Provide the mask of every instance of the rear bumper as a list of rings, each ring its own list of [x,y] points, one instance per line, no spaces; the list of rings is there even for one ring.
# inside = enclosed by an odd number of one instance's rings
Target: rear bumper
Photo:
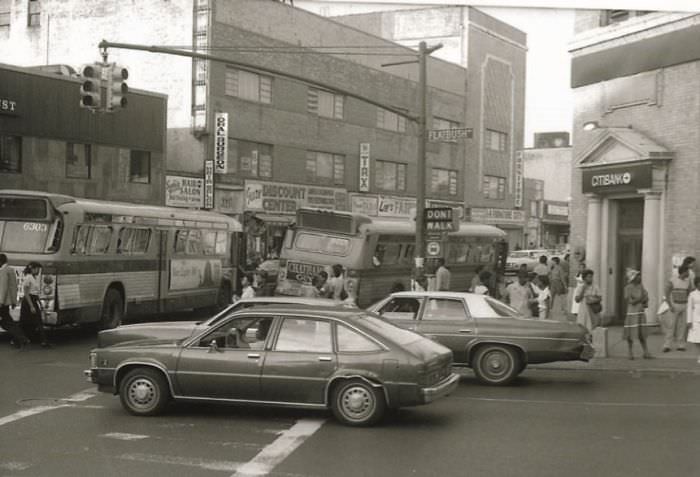
[[[460,376],[454,372],[446,378],[434,386],[421,389],[422,399],[423,403],[427,404],[450,394],[457,388]]]

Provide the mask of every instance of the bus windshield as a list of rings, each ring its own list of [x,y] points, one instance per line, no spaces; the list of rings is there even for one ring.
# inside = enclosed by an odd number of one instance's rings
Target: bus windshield
[[[306,251],[330,255],[345,256],[349,253],[351,246],[351,242],[348,238],[323,235],[313,233],[299,232],[295,241],[295,245],[298,250]]]
[[[50,224],[45,222],[23,221],[0,221],[0,249],[4,252],[37,253],[43,253],[45,250],[50,231]]]

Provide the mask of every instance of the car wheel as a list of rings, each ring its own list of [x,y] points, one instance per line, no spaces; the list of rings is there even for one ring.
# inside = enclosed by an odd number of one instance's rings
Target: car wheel
[[[99,325],[100,329],[112,329],[118,327],[122,321],[124,313],[124,304],[122,295],[116,288],[110,288],[107,292],[104,299],[102,307],[101,317]]]
[[[166,380],[160,372],[149,368],[138,368],[129,372],[122,380],[119,387],[120,400],[123,406],[129,413],[139,416],[150,416],[158,414],[163,410],[169,401],[170,395]]]
[[[524,367],[516,351],[511,347],[499,345],[487,345],[478,349],[472,363],[472,367],[478,380],[486,384],[495,385],[505,385],[511,383],[518,375]]]
[[[356,426],[368,426],[377,422],[384,414],[386,407],[386,402],[381,390],[360,379],[354,379],[341,382],[334,387],[331,406],[334,416],[341,422],[347,425]]]

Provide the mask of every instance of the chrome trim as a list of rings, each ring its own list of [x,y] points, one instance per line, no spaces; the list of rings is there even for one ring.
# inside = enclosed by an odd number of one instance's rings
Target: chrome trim
[[[258,353],[249,353],[247,356],[248,358],[253,359],[258,359],[262,356]]]
[[[327,404],[314,404],[290,402],[278,401],[249,400],[243,399],[218,398],[198,397],[188,396],[173,395],[174,399],[193,401],[227,402],[238,403],[266,404],[280,406],[319,409],[327,409]]]
[[[328,356],[321,356],[317,359],[320,361],[324,362],[328,362],[332,361],[332,358]]]
[[[579,342],[581,338],[560,338],[546,337],[534,336],[530,337],[526,336],[512,336],[504,335],[506,336],[492,335],[479,335],[479,338],[498,339],[521,340],[541,340],[562,341],[566,341]]]

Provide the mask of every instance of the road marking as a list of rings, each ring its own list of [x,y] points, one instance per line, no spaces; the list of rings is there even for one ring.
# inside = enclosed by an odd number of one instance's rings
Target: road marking
[[[49,411],[62,408],[73,407],[73,403],[85,401],[97,395],[94,388],[90,388],[63,399],[57,400],[57,404],[49,405],[37,406],[22,410],[4,417],[0,418],[0,426],[8,424],[29,417]]]
[[[303,419],[298,421],[295,425],[280,434],[278,438],[259,452],[252,460],[246,463],[236,470],[232,477],[244,477],[263,476],[268,475],[270,471],[285,459],[307,439],[323,426],[325,420],[319,419]]]
[[[224,461],[215,461],[208,459],[187,458],[181,457],[161,455],[147,454],[132,453],[130,454],[121,454],[118,458],[131,461],[149,463],[161,464],[182,465],[192,467],[196,467],[208,470],[233,472],[242,465],[240,462]]]
[[[146,439],[151,436],[145,435],[126,433],[114,432],[112,433],[108,433],[100,435],[100,437],[110,438],[120,440],[129,441]]]
[[[547,400],[531,400],[519,399],[497,398],[466,397],[464,396],[451,396],[450,399],[455,399],[476,401],[491,402],[516,403],[533,404],[560,405],[577,405],[598,406],[621,407],[680,407],[685,408],[696,407],[700,407],[700,403],[646,403],[624,402],[585,401],[569,401]]]
[[[31,464],[21,462],[12,461],[8,462],[4,462],[0,463],[0,469],[12,471],[20,471],[25,470],[31,467]]]

